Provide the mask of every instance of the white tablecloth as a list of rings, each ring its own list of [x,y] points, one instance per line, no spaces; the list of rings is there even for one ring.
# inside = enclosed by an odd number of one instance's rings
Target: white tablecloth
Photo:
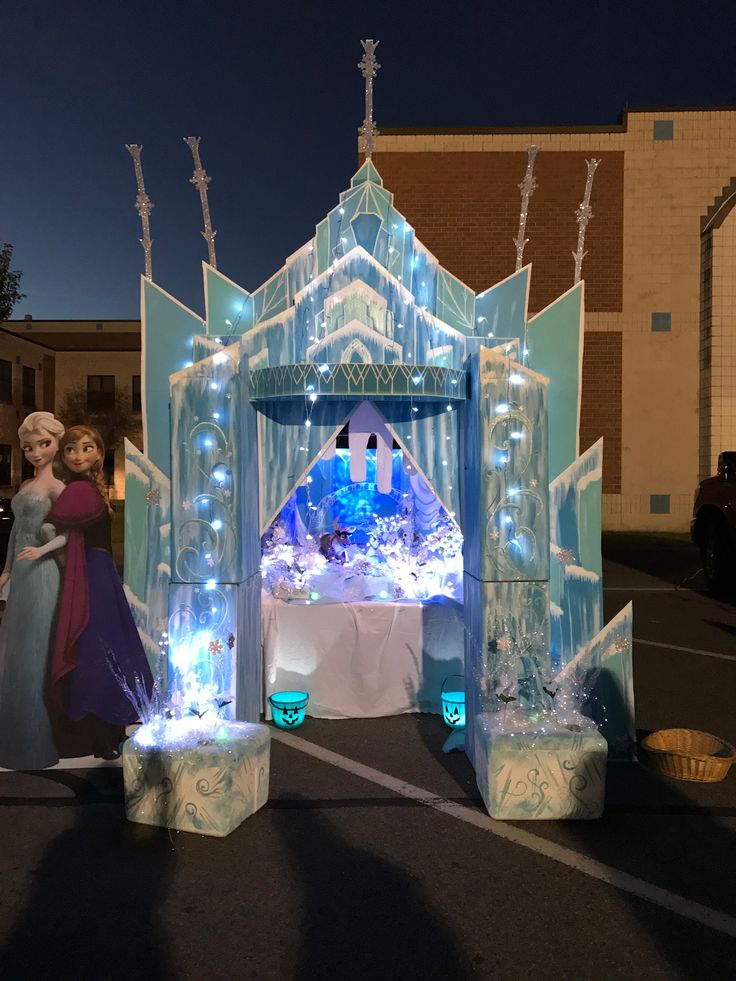
[[[447,676],[463,672],[463,641],[462,606],[454,601],[381,603],[370,602],[301,604],[285,602],[263,593],[263,671],[267,718],[271,717],[266,697],[276,691],[301,690],[309,693],[308,715],[323,718],[354,718],[387,716],[412,711],[439,712],[441,683]]]

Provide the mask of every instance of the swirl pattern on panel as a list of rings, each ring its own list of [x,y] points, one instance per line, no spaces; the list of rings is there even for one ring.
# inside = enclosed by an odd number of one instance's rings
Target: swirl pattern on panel
[[[485,536],[487,553],[495,569],[502,579],[520,578],[535,566],[538,556],[538,542],[535,530],[537,519],[544,513],[545,501],[534,475],[534,424],[523,407],[510,401],[493,410],[488,433],[489,457],[486,473],[489,479],[490,503],[487,510]]]
[[[195,478],[189,486],[199,483],[204,489],[192,497],[181,502],[181,507],[187,514],[178,527],[175,565],[177,577],[183,581],[202,580],[212,576],[215,569],[222,570],[230,567],[237,557],[238,539],[237,524],[234,509],[233,451],[227,435],[214,420],[198,421],[195,416],[195,425],[190,429],[187,440],[194,463]]]

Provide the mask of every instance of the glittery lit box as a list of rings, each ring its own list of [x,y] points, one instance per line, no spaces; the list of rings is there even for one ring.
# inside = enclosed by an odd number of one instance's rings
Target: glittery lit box
[[[268,798],[270,762],[270,730],[261,724],[223,722],[207,727],[197,718],[151,723],[143,726],[124,744],[123,758],[126,816],[130,821],[208,835],[224,837],[265,804]]]
[[[580,715],[563,724],[557,720],[545,725],[545,729],[512,731],[505,727],[501,712],[476,715],[475,726],[476,771],[480,791],[490,816],[503,820],[597,819],[603,813],[607,756],[607,743],[594,724]]]

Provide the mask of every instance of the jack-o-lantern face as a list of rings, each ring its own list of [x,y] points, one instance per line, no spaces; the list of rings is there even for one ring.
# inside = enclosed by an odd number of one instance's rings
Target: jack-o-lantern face
[[[286,726],[294,726],[298,724],[300,711],[298,709],[288,708],[283,710],[282,720]]]
[[[445,720],[448,725],[453,726],[457,725],[460,720],[460,712],[457,705],[446,705],[444,710]]]

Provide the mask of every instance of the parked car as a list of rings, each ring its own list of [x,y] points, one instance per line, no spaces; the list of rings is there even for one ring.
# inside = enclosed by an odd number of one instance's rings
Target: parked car
[[[708,586],[716,592],[725,593],[736,593],[736,450],[720,453],[718,460],[717,475],[703,480],[696,491],[691,528],[692,541],[701,549],[704,570]]]
[[[0,573],[4,567],[11,530],[14,518],[11,508],[11,498],[0,498]]]

